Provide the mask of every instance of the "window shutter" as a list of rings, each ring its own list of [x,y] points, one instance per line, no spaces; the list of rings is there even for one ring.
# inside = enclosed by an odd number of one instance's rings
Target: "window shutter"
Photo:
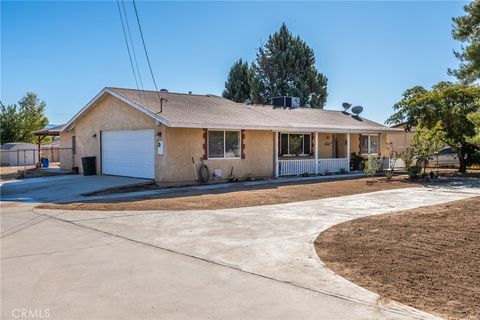
[[[282,156],[284,151],[282,149],[282,136],[280,132],[278,134],[278,156]]]
[[[314,134],[311,133],[310,136],[310,154],[311,156],[314,155],[314,149],[316,142],[315,140],[314,142],[315,137]]]
[[[245,159],[245,130],[241,130],[241,159]]]
[[[203,138],[204,142],[203,147],[204,151],[203,156],[203,160],[207,160],[208,158],[208,129],[203,129]]]
[[[381,155],[381,141],[380,143],[381,139],[381,133],[379,133],[378,136],[378,148],[377,152],[380,157]]]
[[[359,134],[359,155],[363,154],[362,153],[362,134]]]

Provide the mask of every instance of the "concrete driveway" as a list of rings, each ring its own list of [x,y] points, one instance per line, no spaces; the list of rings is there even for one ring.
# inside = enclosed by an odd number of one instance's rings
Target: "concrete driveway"
[[[394,302],[383,304],[378,302],[378,296],[338,276],[324,267],[314,251],[313,242],[319,232],[337,223],[359,217],[441,203],[480,195],[480,184],[474,179],[469,185],[459,184],[433,188],[409,188],[287,204],[213,211],[141,212],[97,212],[33,210],[31,205],[12,205],[2,208],[2,319],[8,319],[15,308],[32,308],[49,309],[50,318],[89,319],[135,318],[208,319],[429,319],[433,316]]]
[[[36,178],[21,180],[6,181],[0,184],[2,200],[7,201],[35,202],[39,203],[44,202],[63,202],[81,200],[81,194],[93,192],[99,190],[149,183],[152,180],[126,177],[99,175],[92,176],[74,175],[57,176]]]

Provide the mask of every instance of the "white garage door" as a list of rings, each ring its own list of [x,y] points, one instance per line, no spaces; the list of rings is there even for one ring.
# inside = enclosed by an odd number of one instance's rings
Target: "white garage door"
[[[154,132],[151,128],[147,130],[136,130],[106,131],[102,132],[102,174],[114,175],[143,178],[154,179]]]

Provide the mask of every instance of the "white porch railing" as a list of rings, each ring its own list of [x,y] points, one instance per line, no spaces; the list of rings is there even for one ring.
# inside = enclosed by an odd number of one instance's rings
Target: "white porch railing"
[[[340,172],[343,168],[345,171],[349,171],[349,164],[347,158],[330,158],[328,159],[318,159],[317,164],[315,164],[315,159],[290,159],[278,160],[278,168],[279,170],[278,175],[281,176],[309,174],[322,173],[328,172],[333,173]]]
[[[335,173],[339,172],[343,169],[346,173],[347,172],[349,171],[349,167],[348,158],[332,158],[328,159],[319,159],[318,162],[318,173],[322,173],[326,172]]]
[[[279,176],[294,175],[299,175],[307,173],[315,173],[315,159],[289,159],[287,160],[278,160],[279,164]]]

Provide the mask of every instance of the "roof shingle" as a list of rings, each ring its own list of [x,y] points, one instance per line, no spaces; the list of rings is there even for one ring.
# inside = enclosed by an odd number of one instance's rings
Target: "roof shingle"
[[[305,108],[290,109],[286,108],[275,108],[271,106],[245,105],[214,95],[201,95],[139,90],[108,87],[106,91],[118,95],[157,117],[169,126],[174,127],[201,128],[246,129],[271,130],[278,131],[299,131],[366,132],[398,131],[396,130],[364,118],[355,117],[347,113],[340,111]],[[164,98],[162,112],[160,113],[160,98]]]

